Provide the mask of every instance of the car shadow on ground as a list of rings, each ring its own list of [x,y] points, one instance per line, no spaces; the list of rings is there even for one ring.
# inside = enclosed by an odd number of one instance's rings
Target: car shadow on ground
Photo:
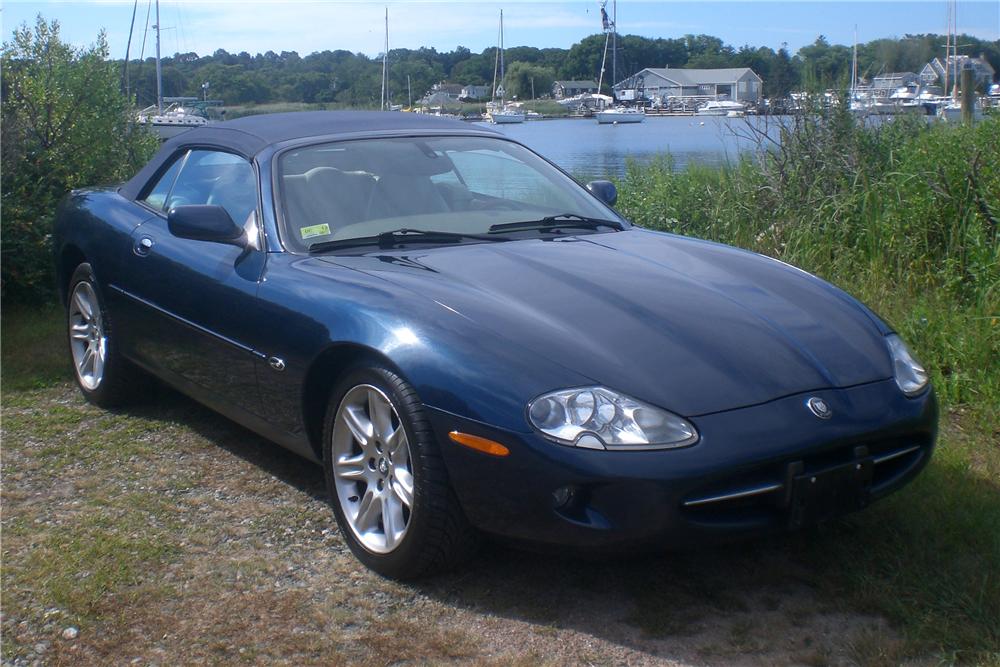
[[[813,541],[831,539],[814,529],[796,534],[691,551],[638,555],[630,553],[592,557],[570,551],[533,552],[486,540],[475,559],[453,572],[402,585],[403,589],[473,614],[507,618],[549,631],[570,629],[646,654],[675,650],[677,644],[700,646],[718,641],[714,628],[748,636],[758,623],[754,619],[776,614],[792,617],[842,610],[844,605],[835,598],[821,601],[816,593],[822,582],[825,566],[805,561],[801,552],[813,550]],[[322,469],[174,391],[163,388],[154,402],[126,411],[134,417],[183,425],[218,447],[318,501],[327,502]],[[849,523],[833,528],[842,537],[854,530]],[[331,510],[330,525],[336,526]]]
[[[153,400],[121,410],[123,414],[153,421],[181,424],[225,451],[265,471],[286,484],[319,501],[326,502],[327,498],[322,468],[316,464],[301,457],[264,438],[192,399],[166,386],[157,386]]]
[[[805,663],[861,662],[898,652],[900,628],[893,631],[877,611],[889,595],[901,616],[921,611],[922,600],[895,593],[897,585],[916,590],[939,561],[926,561],[899,552],[913,538],[905,536],[912,516],[901,514],[903,502],[879,502],[864,512],[804,530],[715,547],[641,555],[630,553],[590,557],[568,550],[535,553],[487,540],[474,560],[452,572],[406,584],[372,581],[377,586],[386,586],[402,599],[414,596],[434,600],[457,612],[474,616],[485,634],[504,635],[489,619],[512,621],[540,642],[542,655],[553,648],[552,637],[567,630],[573,641],[596,639],[638,656],[700,662],[757,656],[757,661]],[[172,390],[162,389],[157,401],[128,411],[134,417],[178,424],[315,501],[328,503],[321,467],[287,451]],[[939,465],[926,472],[936,484],[964,484],[973,505],[996,495],[999,485]],[[306,550],[328,548],[316,543]],[[330,528],[337,526],[330,510]]]

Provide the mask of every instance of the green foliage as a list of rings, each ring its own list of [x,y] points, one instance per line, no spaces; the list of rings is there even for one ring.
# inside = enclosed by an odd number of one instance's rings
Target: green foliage
[[[302,56],[294,52],[229,53],[221,49],[210,55],[184,53],[163,59],[164,94],[168,96],[200,96],[202,82],[211,82],[210,95],[230,105],[285,103],[320,103],[377,107],[380,96],[382,58],[342,51],[324,51]],[[744,46],[737,49],[710,35],[689,35],[679,38],[653,38],[619,34],[616,68],[608,59],[604,78],[609,87],[613,69],[621,80],[647,67],[750,67],[764,79],[764,94],[768,97],[784,97],[803,86],[812,91],[846,86],[851,70],[851,47],[831,44],[822,36],[793,56],[787,49]],[[390,50],[389,55],[390,94],[394,103],[408,104],[407,75],[414,101],[423,96],[433,84],[444,81],[469,85],[492,84],[497,50],[492,45],[476,55],[461,45],[452,51],[442,53],[431,48]],[[505,50],[509,74],[522,64],[536,69],[535,92],[540,97],[550,92],[539,84],[537,72],[546,71],[546,77],[564,80],[599,80],[606,35],[593,33],[567,49],[514,46]],[[895,39],[882,39],[859,45],[859,74],[869,78],[883,71],[918,71],[933,57],[942,55],[943,35],[918,35]],[[142,105],[155,102],[155,63],[151,57],[129,62],[131,85]],[[1000,72],[1000,43],[959,35],[965,53],[982,54]],[[530,79],[511,81],[514,87],[527,83],[530,89]]]
[[[992,117],[973,127],[927,124],[923,118],[903,118],[866,127],[859,125],[845,110],[784,120],[780,145],[771,145],[760,127],[749,123],[745,127],[771,149],[762,157],[722,169],[693,167],[676,173],[668,156],[649,166],[630,165],[621,186],[621,211],[638,224],[741,246],[786,261],[827,278],[862,298],[903,333],[934,372],[935,386],[947,402],[985,406],[1000,420],[1000,415],[1000,293],[1000,117]]]
[[[107,48],[103,32],[91,48],[77,50],[60,40],[58,22],[48,23],[39,17],[33,29],[24,25],[15,30],[12,41],[3,45],[2,156],[2,286],[4,296],[25,300],[51,291],[52,259],[48,241],[56,205],[65,192],[78,187],[124,180],[148,160],[158,143],[154,137],[136,127],[130,103],[119,91],[119,69],[107,59]]]
[[[514,62],[506,69],[504,85],[506,89],[508,98],[516,98],[524,100],[550,95],[554,79],[554,71],[546,67],[525,62]]]

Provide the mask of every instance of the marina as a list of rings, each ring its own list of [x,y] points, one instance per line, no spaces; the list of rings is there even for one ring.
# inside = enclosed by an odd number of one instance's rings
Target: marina
[[[776,136],[781,121],[772,117],[756,117],[742,118],[681,116],[658,118],[647,123],[623,125],[600,125],[573,119],[558,119],[497,127],[499,131],[527,145],[575,176],[582,178],[597,178],[624,175],[628,161],[647,163],[669,153],[675,169],[680,170],[690,165],[717,166],[734,163],[742,155],[754,151],[758,145],[749,138],[747,123],[753,123],[759,129],[770,127],[769,135]]]

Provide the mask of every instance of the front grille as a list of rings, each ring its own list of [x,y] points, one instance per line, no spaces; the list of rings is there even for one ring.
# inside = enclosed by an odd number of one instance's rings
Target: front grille
[[[832,449],[797,459],[783,460],[760,466],[714,482],[686,496],[681,503],[681,512],[693,522],[714,524],[778,522],[787,516],[792,494],[792,481],[797,476],[814,474],[848,464],[871,466],[870,491],[873,497],[890,488],[920,463],[929,447],[930,442],[912,438],[904,438]]]

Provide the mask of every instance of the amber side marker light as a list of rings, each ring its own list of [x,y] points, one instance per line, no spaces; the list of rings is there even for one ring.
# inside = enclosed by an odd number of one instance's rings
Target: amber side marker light
[[[456,443],[481,452],[495,456],[501,457],[505,457],[509,455],[509,449],[503,445],[494,441],[485,438],[456,431],[449,432],[449,438]]]

